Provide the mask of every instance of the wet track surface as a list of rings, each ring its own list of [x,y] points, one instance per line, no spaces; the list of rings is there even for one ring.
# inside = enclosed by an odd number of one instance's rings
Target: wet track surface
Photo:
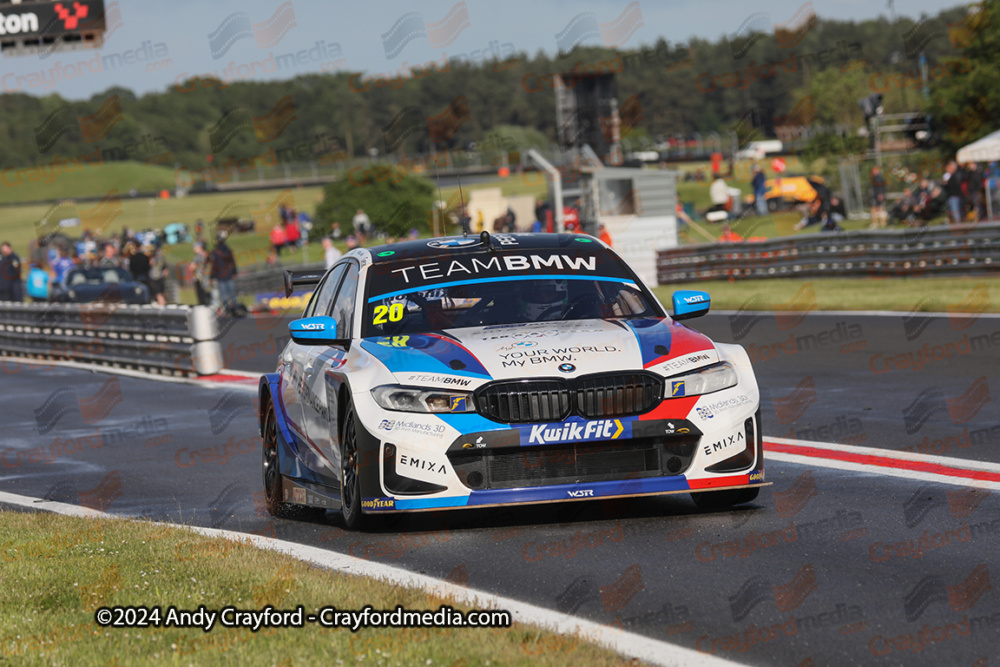
[[[311,523],[271,519],[262,508],[259,441],[252,390],[207,388],[6,361],[0,367],[5,403],[4,435],[0,452],[0,490],[59,501],[105,507],[106,511],[256,533],[313,545],[403,567],[751,664],[815,665],[972,663],[995,655],[1000,636],[1000,593],[989,583],[997,574],[1000,539],[1000,502],[994,493],[963,487],[772,461],[767,464],[768,486],[754,504],[732,511],[699,513],[687,495],[407,516],[368,533],[346,533],[335,512]],[[1000,319],[874,317],[850,315],[722,315],[696,320],[693,326],[720,341],[738,341],[750,351],[761,388],[765,436],[810,439],[1000,463],[1000,417],[989,392],[1000,390]],[[277,320],[243,320],[226,330],[223,346],[231,350],[234,368],[269,371],[286,327]]]

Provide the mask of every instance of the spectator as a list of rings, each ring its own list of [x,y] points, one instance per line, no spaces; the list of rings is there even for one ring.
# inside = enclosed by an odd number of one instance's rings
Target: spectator
[[[958,224],[962,222],[964,208],[963,187],[962,176],[955,161],[950,161],[947,165],[944,177],[944,191],[947,197],[946,204],[950,221],[954,224]]]
[[[26,291],[29,297],[35,302],[43,302],[47,301],[50,277],[48,273],[39,266],[32,263],[29,268],[26,287]]]
[[[63,283],[67,274],[75,265],[74,261],[69,256],[68,249],[60,248],[56,248],[57,257],[52,263],[52,273],[53,283]]]
[[[150,293],[152,300],[162,306],[166,305],[166,299],[165,295],[166,285],[166,279],[169,273],[169,268],[161,248],[149,246],[147,252],[150,256],[149,280]]]
[[[298,221],[297,216],[294,215],[294,209],[285,226],[286,246],[292,249],[298,247],[301,237],[301,232]]]
[[[575,206],[564,206],[563,210],[564,224],[564,231],[571,233],[580,233],[580,224],[579,207],[581,203],[578,199]]]
[[[342,236],[342,232],[340,227],[339,222],[333,222],[330,237],[335,241],[341,240]]]
[[[106,243],[103,248],[103,255],[98,264],[99,267],[109,267],[116,268],[120,266],[120,262],[117,256],[116,249],[112,243]]]
[[[766,216],[768,208],[766,198],[766,179],[762,170],[758,164],[754,164],[753,169],[753,175],[751,183],[757,212],[758,216]]]
[[[208,255],[203,242],[195,242],[193,246],[194,257],[189,266],[195,290],[198,305],[206,306],[210,304],[211,296],[210,279],[207,272]]]
[[[359,245],[357,238],[353,235],[348,235],[345,240],[346,246],[349,251],[354,249],[358,247]]]
[[[461,228],[463,234],[471,234],[471,218],[468,212],[467,206],[462,206],[459,211],[458,223]],[[479,215],[482,216],[482,212],[480,211]]]
[[[129,269],[131,258],[135,251],[135,243],[125,238],[122,242],[119,258],[121,268]]]
[[[881,169],[877,166],[873,166],[870,175],[870,182],[872,190],[871,210],[872,222],[872,228],[885,228],[887,220],[887,215],[885,210],[886,182],[884,177],[881,173]]]
[[[540,219],[536,218],[532,223],[531,232],[534,233],[541,233],[543,229],[543,224]]]
[[[715,173],[709,189],[709,194],[712,205],[708,212],[724,211],[728,212],[731,206],[728,186],[719,173]]]
[[[805,227],[823,223],[822,231],[830,231],[838,227],[835,220],[830,217],[832,194],[821,176],[813,176],[806,179],[809,184],[816,192],[816,197],[809,205],[809,215],[804,217],[794,228],[799,231]]]
[[[934,185],[917,214],[922,226],[945,213],[947,197],[940,186]]]
[[[904,223],[909,221],[914,214],[914,207],[915,201],[913,193],[910,188],[905,188],[902,197],[893,207],[889,212],[888,219],[890,226],[898,222]]]
[[[209,277],[214,280],[218,290],[220,307],[235,315],[237,311],[237,301],[234,280],[237,273],[237,267],[235,257],[226,242],[226,232],[220,232],[217,237],[215,247],[209,256],[208,261],[210,265]]]
[[[362,209],[358,209],[357,212],[352,221],[355,235],[359,242],[363,245],[371,231],[371,222],[369,218]]]
[[[274,253],[280,258],[281,249],[284,248],[287,242],[285,227],[280,223],[274,225],[270,233],[270,242]]]
[[[544,202],[540,199],[536,199],[535,212],[535,219],[541,222],[544,227],[545,222],[546,222],[551,209],[548,202]]]
[[[744,241],[743,237],[733,231],[730,225],[728,223],[723,225],[722,233],[719,237],[719,241],[723,243],[738,243]]]
[[[838,195],[832,195],[830,202],[830,215],[836,219],[835,221],[839,223],[847,218],[847,211],[843,200]]]
[[[324,250],[324,258],[326,269],[328,270],[341,258],[342,254],[335,246],[329,237],[324,237],[321,242]]]
[[[129,263],[129,269],[137,281],[145,285],[150,288],[150,260],[143,247],[139,247],[130,258]]]
[[[599,236],[600,240],[604,242],[608,247],[613,247],[612,238],[605,225],[601,224],[599,228]]]
[[[77,242],[76,253],[78,257],[84,259],[84,260],[89,259],[96,253],[97,249],[96,243],[93,239],[91,230],[85,230],[83,234],[81,241]]]
[[[23,288],[21,274],[21,265],[20,260],[9,242],[4,241],[0,246],[0,301],[6,301],[23,302]]]
[[[684,207],[684,204],[678,200],[676,207],[676,215],[679,222],[679,228],[682,229],[689,228],[692,222],[691,217],[687,213]]]

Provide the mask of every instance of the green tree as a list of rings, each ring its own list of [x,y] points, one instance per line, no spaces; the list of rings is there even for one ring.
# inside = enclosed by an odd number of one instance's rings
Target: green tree
[[[410,174],[403,168],[395,164],[376,163],[362,170],[351,170],[348,175],[328,184],[324,189],[324,198],[316,210],[318,232],[322,235],[329,232],[334,222],[339,222],[342,228],[349,228],[351,221],[359,208],[366,212],[376,231],[393,236],[404,236],[411,228],[426,229],[429,225],[429,219],[434,201],[434,188],[432,182],[426,178]]]
[[[959,26],[952,26],[952,42],[965,47],[963,57],[946,60],[942,66],[945,74],[934,79],[928,111],[938,119],[942,145],[946,151],[951,152],[997,129],[1000,116],[1000,0],[989,0],[979,5],[974,5]]]

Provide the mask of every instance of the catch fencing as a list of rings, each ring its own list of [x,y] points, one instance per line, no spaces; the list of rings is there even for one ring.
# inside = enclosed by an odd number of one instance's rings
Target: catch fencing
[[[658,283],[663,284],[725,279],[841,277],[879,277],[983,273],[1000,270],[1000,223],[980,223],[899,230],[879,230],[816,234],[777,238],[762,242],[729,244],[706,244],[662,251],[658,255]]]
[[[170,306],[165,307],[110,304],[45,304],[0,302],[0,354],[49,360],[70,360],[99,366],[135,369],[171,376],[199,376],[216,374],[223,366],[217,319],[213,311],[206,307]]]

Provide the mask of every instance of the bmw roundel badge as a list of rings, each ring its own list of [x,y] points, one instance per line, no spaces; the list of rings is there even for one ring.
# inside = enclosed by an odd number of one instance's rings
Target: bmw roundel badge
[[[558,370],[565,373],[570,373],[576,371],[576,366],[572,364],[568,363],[563,363],[558,366]]]

